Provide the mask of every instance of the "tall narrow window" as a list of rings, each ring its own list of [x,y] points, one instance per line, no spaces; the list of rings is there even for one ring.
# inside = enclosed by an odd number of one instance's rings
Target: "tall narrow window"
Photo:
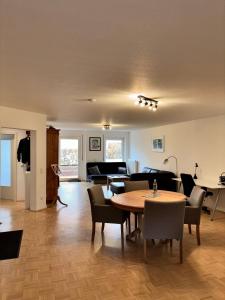
[[[11,140],[3,139],[4,140],[0,140],[0,186],[11,186],[12,182],[11,161]]]
[[[106,139],[105,142],[105,161],[108,162],[122,162],[124,159],[124,140],[122,139]]]

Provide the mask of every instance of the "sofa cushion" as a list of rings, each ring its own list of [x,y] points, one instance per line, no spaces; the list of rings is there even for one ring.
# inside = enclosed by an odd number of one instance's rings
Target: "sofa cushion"
[[[101,175],[100,171],[97,165],[96,166],[90,167],[88,169],[89,174],[92,175]]]
[[[159,173],[160,171],[161,170],[151,168],[150,171],[150,173]]]
[[[126,167],[118,167],[118,174],[127,174],[127,170]]]

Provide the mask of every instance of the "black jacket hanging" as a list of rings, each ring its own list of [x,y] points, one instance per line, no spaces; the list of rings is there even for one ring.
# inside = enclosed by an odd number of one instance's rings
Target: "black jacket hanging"
[[[17,159],[18,161],[22,161],[22,163],[30,165],[30,139],[28,136],[27,138],[21,139],[19,143],[19,145],[17,151]]]

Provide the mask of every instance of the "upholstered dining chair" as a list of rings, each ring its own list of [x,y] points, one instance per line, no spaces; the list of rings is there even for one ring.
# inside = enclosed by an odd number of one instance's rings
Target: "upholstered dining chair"
[[[154,239],[170,239],[170,245],[172,248],[172,240],[174,239],[179,240],[180,256],[180,263],[184,262],[183,261],[183,248],[182,244],[183,236],[183,230],[185,207],[185,201],[175,201],[171,202],[165,201],[147,200],[149,201],[145,201],[144,212],[143,232],[144,244],[144,254],[145,260],[147,257],[147,240]]]
[[[185,207],[185,213],[184,224],[188,224],[189,230],[190,235],[191,233],[191,225],[196,225],[196,232],[197,244],[200,245],[200,227],[201,211],[202,205],[206,192],[206,191],[195,185],[187,201],[189,205]]]
[[[124,184],[125,192],[129,192],[137,190],[144,190],[149,189],[149,182],[147,181],[125,181]]]
[[[101,230],[103,234],[104,230],[104,227],[105,223],[109,223],[120,224],[121,226],[121,240],[122,250],[124,250],[124,234],[123,225],[127,218],[127,216],[126,212],[116,208],[113,206],[107,203],[106,199],[104,197],[103,191],[101,185],[96,185],[92,187],[88,189],[87,189],[90,201],[91,206],[92,222],[92,234],[91,241],[94,243],[96,222],[98,222],[102,223],[102,228]]]
[[[183,187],[184,194],[188,197],[190,197],[191,193],[193,189],[196,185],[194,180],[191,174],[189,174],[181,173],[180,175]],[[206,192],[204,197],[206,198],[210,196],[213,196],[213,193],[211,191],[207,191],[207,188],[205,187],[200,187]],[[201,208],[206,212],[210,214],[210,212],[206,207]]]
[[[125,192],[129,192],[137,190],[144,190],[149,189],[149,182],[147,181],[125,181],[124,184],[124,188]],[[138,226],[137,222],[138,218],[137,217],[137,213],[134,213],[135,217],[135,229],[137,229],[137,224]]]

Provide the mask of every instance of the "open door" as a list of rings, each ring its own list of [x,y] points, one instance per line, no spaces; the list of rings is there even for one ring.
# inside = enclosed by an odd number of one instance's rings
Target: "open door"
[[[0,134],[0,197],[1,199],[5,199],[16,200],[16,165],[15,144],[15,135],[13,134]]]
[[[61,137],[60,140],[59,164],[61,172],[60,179],[62,181],[74,181],[78,180],[79,176],[80,153],[80,139],[79,137],[69,138],[65,138]]]

